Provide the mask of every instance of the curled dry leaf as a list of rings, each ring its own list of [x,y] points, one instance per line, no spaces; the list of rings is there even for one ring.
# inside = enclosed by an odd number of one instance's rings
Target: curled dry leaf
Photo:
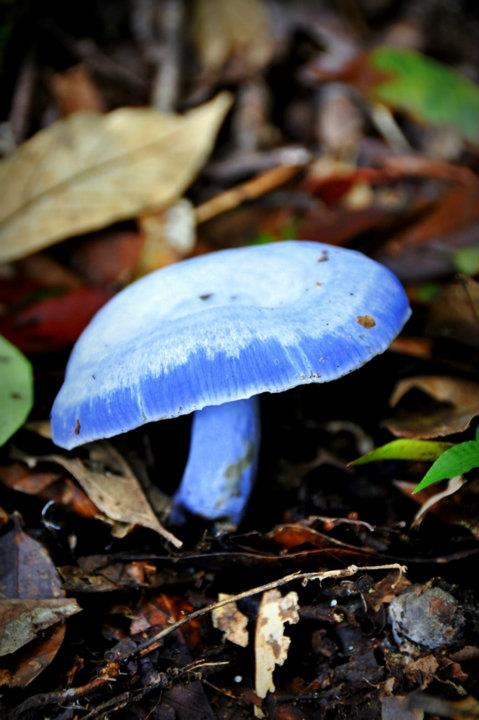
[[[391,433],[399,437],[418,438],[432,438],[462,432],[468,428],[473,418],[479,415],[479,384],[457,378],[442,376],[417,376],[400,381],[396,386],[390,399],[390,404],[395,407],[399,402],[410,390],[417,389],[432,397],[437,402],[448,403],[449,407],[431,410],[428,414],[422,407],[419,411],[403,411],[384,423]]]
[[[283,597],[278,590],[274,589],[264,593],[260,605],[256,624],[255,645],[255,691],[259,698],[265,698],[268,692],[272,692],[276,689],[273,680],[273,673],[276,665],[282,665],[287,658],[290,643],[290,639],[284,636],[284,627],[286,623],[294,624],[299,621],[298,595],[293,590]],[[263,712],[255,706],[255,717],[263,717]]]
[[[418,528],[426,515],[431,509],[433,507],[446,498],[460,490],[465,483],[465,480],[460,476],[449,479],[446,488],[429,497],[415,515],[411,527],[414,528]]]
[[[454,487],[455,479],[453,479],[452,485],[453,491],[449,492],[449,483],[446,490],[446,494],[438,498],[437,487],[431,486],[418,493],[414,494],[416,483],[396,480],[394,486],[409,499],[421,506],[427,505],[427,512],[439,518],[441,522],[450,525],[458,525],[468,530],[475,539],[479,539],[479,514],[478,510],[479,498],[479,484],[477,479],[464,484],[463,480],[461,486],[457,491]],[[415,522],[419,514],[421,509],[412,521]]]
[[[222,93],[211,101],[181,116],[161,113],[151,109],[119,109],[108,114],[78,113],[41,131],[0,164],[0,186],[4,189],[0,221],[0,262],[17,259],[65,238],[106,226],[116,221],[133,217],[143,211],[167,206],[176,200],[198,172],[211,150],[219,127],[231,104],[230,94]]]
[[[151,508],[138,480],[122,457],[108,443],[97,443],[90,446],[91,467],[78,458],[72,458],[61,455],[30,456],[22,458],[29,464],[35,464],[41,461],[57,463],[71,473],[97,508],[109,518],[117,522],[145,527],[153,530],[177,547],[181,547],[182,542],[162,526]],[[113,467],[114,471],[106,470]],[[98,470],[102,465],[104,470]]]
[[[212,622],[214,627],[223,632],[225,641],[227,640],[242,647],[247,647],[248,643],[248,634],[247,629],[248,619],[238,608],[236,602],[231,603],[223,606],[212,611]],[[218,600],[221,601],[227,599],[232,596],[225,593],[219,593]]]

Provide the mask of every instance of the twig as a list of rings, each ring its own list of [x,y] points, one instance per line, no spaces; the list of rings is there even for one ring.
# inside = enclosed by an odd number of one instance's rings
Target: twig
[[[160,30],[160,34],[163,40],[153,83],[151,95],[151,103],[154,108],[163,112],[172,112],[177,104],[181,65],[182,33],[184,21],[184,6],[182,0],[166,0],[156,9],[156,17]]]
[[[151,692],[158,688],[166,690],[174,685],[175,681],[189,675],[193,675],[195,679],[201,679],[201,672],[205,670],[216,669],[229,665],[229,661],[208,661],[200,659],[180,668],[172,668],[166,672],[161,672],[157,673],[149,684],[145,687],[132,691],[125,691],[111,698],[99,705],[84,716],[82,720],[93,720],[103,717],[108,717],[105,712],[112,713],[127,706],[128,704],[138,702]]]
[[[377,103],[371,107],[370,115],[373,123],[379,132],[392,149],[402,153],[411,153],[411,146],[398,125],[389,109],[384,105]]]
[[[306,166],[313,158],[312,153],[304,147],[299,145],[289,145],[270,149],[266,151],[256,151],[250,152],[242,151],[229,154],[227,158],[209,163],[203,170],[203,174],[216,182],[225,183],[231,183],[246,176],[272,169],[279,165],[297,165]]]
[[[7,720],[20,720],[26,712],[36,708],[48,705],[70,702],[99,689],[109,682],[116,679],[120,671],[120,661],[126,661],[137,654],[144,656],[154,651],[161,643],[163,639],[191,621],[224,606],[294,582],[299,581],[304,585],[312,581],[322,581],[328,579],[349,578],[362,571],[397,570],[400,576],[408,569],[403,565],[396,563],[378,565],[364,566],[351,565],[345,568],[320,572],[297,572],[289,574],[279,579],[247,590],[199,609],[185,616],[159,632],[113,662],[109,661],[102,669],[99,675],[88,683],[82,686],[61,691],[40,694],[32,696],[12,710]]]
[[[195,619],[227,605],[285,585],[295,581],[300,581],[303,585],[316,580],[321,582],[327,579],[352,577],[359,572],[365,571],[388,570],[398,570],[400,576],[407,570],[406,566],[395,563],[382,565],[362,566],[351,565],[346,568],[321,572],[295,572],[278,579],[231,596],[227,599],[221,600],[199,609],[185,616],[137,646],[127,657],[137,654],[143,656],[155,650],[161,643],[163,639],[184,625]]]
[[[8,716],[8,720],[20,720],[31,710],[49,705],[58,705],[69,703],[95,691],[101,688],[106,684],[116,679],[120,671],[120,665],[116,662],[108,662],[102,669],[99,675],[84,685],[74,688],[68,688],[64,690],[47,693],[41,693],[31,696],[11,711]]]
[[[215,196],[195,209],[196,220],[198,224],[211,219],[222,213],[235,208],[247,200],[254,199],[285,183],[303,168],[299,165],[284,165],[266,171],[254,178],[238,185],[237,186]]]
[[[9,119],[9,123],[14,140],[17,145],[23,141],[26,135],[30,118],[30,112],[35,84],[36,78],[36,70],[33,55],[29,54],[23,63],[18,77],[12,101]]]

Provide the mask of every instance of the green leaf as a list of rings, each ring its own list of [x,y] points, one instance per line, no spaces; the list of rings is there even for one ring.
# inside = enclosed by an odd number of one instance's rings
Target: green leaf
[[[429,486],[442,480],[451,478],[462,475],[472,469],[479,466],[479,440],[468,441],[455,445],[444,452],[434,463],[418,485],[414,490],[415,493],[419,492]]]
[[[479,271],[479,246],[464,247],[457,250],[454,254],[454,264],[457,271],[469,276],[475,276]]]
[[[33,400],[33,386],[32,369],[29,362],[21,352],[4,338],[0,335],[0,446],[4,444],[23,424],[31,409]]]
[[[408,112],[419,120],[437,125],[454,125],[464,138],[472,143],[479,143],[479,87],[467,78],[444,65],[414,51],[389,47],[380,47],[372,52],[369,57],[373,67],[386,75],[385,79],[375,86],[373,95],[375,99],[388,105]]]
[[[396,439],[364,455],[353,461],[350,465],[360,465],[378,461],[391,460],[428,461],[434,460],[440,456],[446,450],[452,447],[452,444],[447,442],[433,441],[414,439]]]

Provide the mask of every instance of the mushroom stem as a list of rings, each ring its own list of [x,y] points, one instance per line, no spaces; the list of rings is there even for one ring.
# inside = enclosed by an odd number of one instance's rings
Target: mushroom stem
[[[174,519],[180,519],[182,508],[211,520],[225,519],[237,526],[240,521],[251,491],[256,471],[260,438],[259,404],[257,396],[216,406],[209,406],[194,413],[189,456],[182,480],[174,499]]]

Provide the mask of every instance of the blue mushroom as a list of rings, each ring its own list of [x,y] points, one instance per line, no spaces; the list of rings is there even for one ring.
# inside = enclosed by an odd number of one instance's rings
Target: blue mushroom
[[[225,250],[181,262],[151,273],[123,290],[98,312],[76,344],[68,364],[65,381],[52,408],[52,431],[55,444],[70,449],[93,440],[111,437],[153,421],[194,413],[190,450],[183,478],[174,500],[177,518],[183,508],[209,519],[225,519],[236,525],[242,517],[256,472],[260,438],[258,394],[280,392],[302,384],[328,382],[357,369],[389,346],[411,314],[406,295],[397,278],[387,269],[359,252],[307,241],[288,241],[270,244]]]

